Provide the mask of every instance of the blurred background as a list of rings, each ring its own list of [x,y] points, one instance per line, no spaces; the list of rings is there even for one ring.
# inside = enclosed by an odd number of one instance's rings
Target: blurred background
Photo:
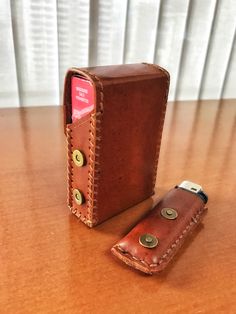
[[[236,45],[235,40],[236,18],[236,0],[76,0],[72,1],[64,0],[1,0],[0,5],[0,107],[38,106],[43,105],[59,105],[63,87],[63,81],[66,70],[72,66],[84,67],[88,66],[143,62],[157,63],[168,70],[171,76],[170,100],[183,100],[236,98]]]

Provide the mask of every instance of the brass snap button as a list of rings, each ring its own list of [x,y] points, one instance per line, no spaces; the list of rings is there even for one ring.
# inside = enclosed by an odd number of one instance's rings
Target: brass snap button
[[[77,204],[80,205],[84,202],[84,198],[82,192],[81,193],[78,189],[74,189],[73,192],[74,199]]]
[[[76,166],[81,167],[85,164],[85,160],[84,156],[82,152],[78,150],[74,150],[72,154],[73,162],[74,162]]]
[[[158,238],[151,234],[144,234],[139,237],[139,243],[144,247],[149,248],[153,248],[157,246],[159,242]]]
[[[161,210],[161,214],[164,218],[172,220],[176,219],[178,216],[178,214],[176,210],[172,208],[164,208]]]

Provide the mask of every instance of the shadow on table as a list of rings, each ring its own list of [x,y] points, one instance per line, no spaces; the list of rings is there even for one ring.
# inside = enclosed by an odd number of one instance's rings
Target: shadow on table
[[[99,225],[94,228],[96,232],[109,233],[116,235],[119,239],[122,235],[123,236],[129,232],[138,222],[139,221],[144,218],[147,213],[155,206],[160,196],[164,195],[164,191],[159,191],[158,189],[158,193],[157,195],[157,190],[155,188],[155,194],[151,197],[140,203],[134,206],[129,208],[117,215],[111,218]]]

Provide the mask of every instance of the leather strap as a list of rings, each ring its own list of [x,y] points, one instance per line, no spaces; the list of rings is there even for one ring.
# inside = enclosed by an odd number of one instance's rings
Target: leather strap
[[[182,188],[176,187],[168,192],[148,214],[145,218],[138,223],[132,230],[111,249],[112,253],[127,264],[145,273],[152,274],[163,270],[168,264],[182,245],[188,234],[198,225],[207,209],[205,206],[206,199],[202,197],[202,193],[205,195],[202,190],[200,194],[191,192]]]

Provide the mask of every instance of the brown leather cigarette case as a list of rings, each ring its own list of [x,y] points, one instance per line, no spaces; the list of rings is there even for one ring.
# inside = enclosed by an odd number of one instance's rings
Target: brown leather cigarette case
[[[66,73],[64,92],[64,116],[65,128],[68,144],[68,205],[72,212],[86,224],[91,227],[140,202],[149,197],[153,194],[156,177],[157,165],[169,86],[169,75],[167,71],[156,65],[144,64],[137,64],[93,67],[89,68],[72,68]],[[94,89],[95,100],[93,110],[83,117],[72,122],[71,93],[71,81],[73,76],[78,76],[90,81]]]

